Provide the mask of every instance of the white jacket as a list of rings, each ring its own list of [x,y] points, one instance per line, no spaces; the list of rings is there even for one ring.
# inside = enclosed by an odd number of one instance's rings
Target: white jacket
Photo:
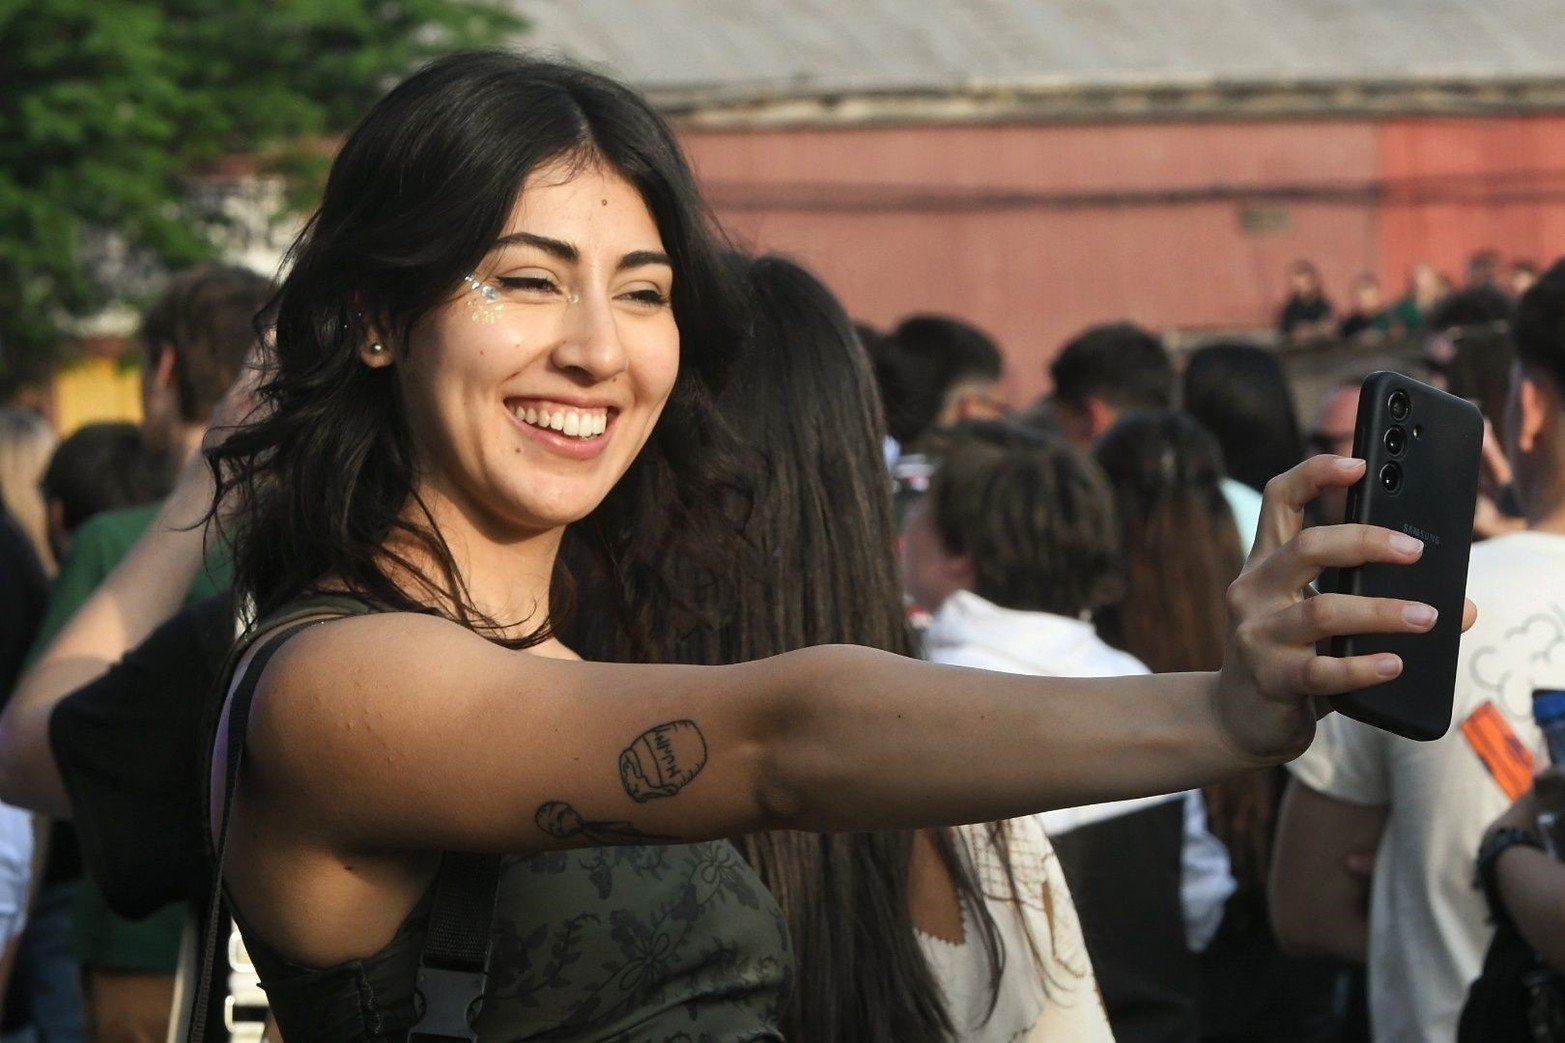
[[[925,657],[933,662],[1013,673],[1068,677],[1122,676],[1149,673],[1139,660],[1104,643],[1091,623],[1048,613],[1004,609],[966,590],[951,595],[934,614],[924,636]],[[1057,810],[1039,816],[1048,835],[1055,836],[1168,800],[1185,799],[1186,805],[1181,895],[1186,925],[1186,940],[1193,952],[1205,950],[1221,923],[1223,905],[1236,888],[1226,847],[1207,830],[1204,803],[1198,790]]]

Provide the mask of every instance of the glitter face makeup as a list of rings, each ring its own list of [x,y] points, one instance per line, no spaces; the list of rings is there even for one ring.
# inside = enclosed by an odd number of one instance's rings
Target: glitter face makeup
[[[467,303],[469,317],[473,322],[484,325],[492,325],[504,307],[499,298],[499,290],[494,285],[481,281],[473,274],[468,274],[464,280],[470,290]]]
[[[469,273],[463,280],[469,289],[467,305],[469,317],[473,322],[484,325],[492,325],[503,311],[504,303],[500,298],[500,289],[492,284],[478,279],[476,275]],[[581,302],[580,294],[572,292],[564,295],[564,302],[568,305],[575,305]]]

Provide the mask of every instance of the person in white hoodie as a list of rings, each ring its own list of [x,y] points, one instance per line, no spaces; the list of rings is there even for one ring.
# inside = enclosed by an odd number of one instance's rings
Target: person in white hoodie
[[[1145,674],[1141,661],[1104,643],[1089,620],[1092,612],[1116,601],[1122,588],[1112,494],[1096,463],[1062,439],[1001,422],[964,425],[935,475],[928,496],[910,514],[904,540],[904,573],[911,597],[934,614],[925,635],[925,657],[935,662],[1016,673],[1072,677]],[[1216,932],[1223,903],[1235,887],[1224,848],[1207,831],[1200,796],[1194,792],[1053,811],[1041,816],[1073,892],[1117,1040],[1197,1039],[1197,973],[1193,956]]]

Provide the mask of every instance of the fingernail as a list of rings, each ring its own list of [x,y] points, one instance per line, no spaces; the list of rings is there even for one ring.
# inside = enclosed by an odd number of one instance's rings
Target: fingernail
[[[1403,620],[1412,625],[1422,627],[1432,626],[1438,617],[1437,609],[1425,604],[1413,604],[1405,607],[1402,613]]]
[[[1421,552],[1424,546],[1422,541],[1414,537],[1399,532],[1390,536],[1390,544],[1395,551],[1404,554],[1413,554]]]
[[[1394,656],[1387,656],[1377,660],[1375,665],[1376,671],[1379,675],[1388,678],[1394,677],[1401,672],[1401,662],[1399,658]]]
[[[1334,466],[1343,471],[1350,471],[1358,469],[1362,463],[1360,459],[1352,457],[1339,457],[1334,462]]]

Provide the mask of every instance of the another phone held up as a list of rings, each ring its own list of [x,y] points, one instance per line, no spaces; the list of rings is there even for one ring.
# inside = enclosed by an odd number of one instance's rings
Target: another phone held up
[[[1332,698],[1333,707],[1347,716],[1415,740],[1434,740],[1449,729],[1478,484],[1483,433],[1482,415],[1474,405],[1395,372],[1383,371],[1370,375],[1362,385],[1353,453],[1368,462],[1365,476],[1349,490],[1346,521],[1380,526],[1411,535],[1425,542],[1421,559],[1411,565],[1370,564],[1341,571],[1337,588],[1341,593],[1419,601],[1434,606],[1440,615],[1433,630],[1422,634],[1372,634],[1335,638],[1331,654],[1343,656],[1390,652],[1402,657],[1403,673],[1389,682]]]

